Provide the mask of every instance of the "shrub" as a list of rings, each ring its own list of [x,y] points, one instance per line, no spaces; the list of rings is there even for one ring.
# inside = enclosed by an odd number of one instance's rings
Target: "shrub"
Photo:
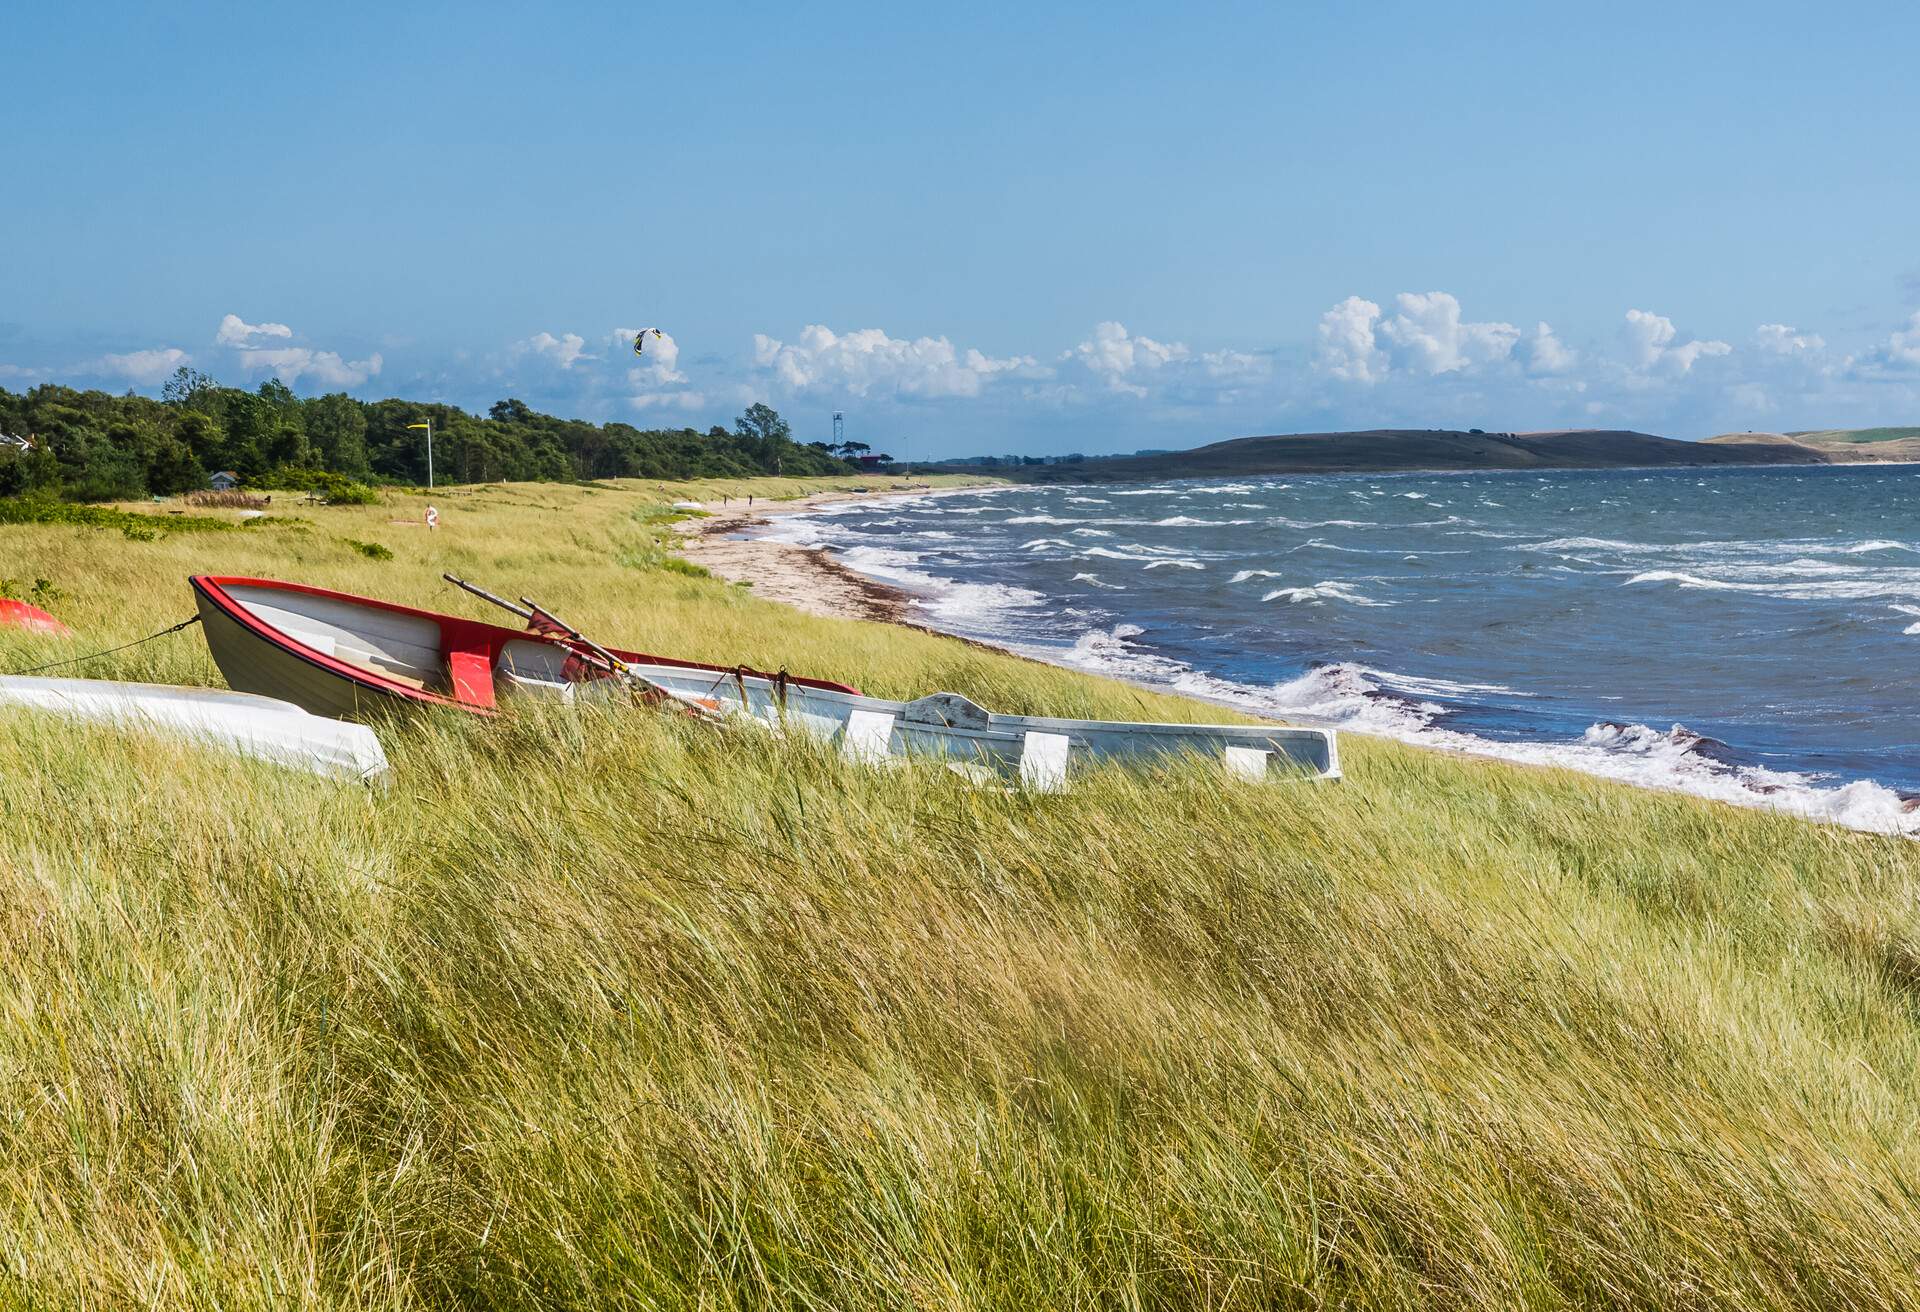
[[[370,559],[383,561],[394,559],[394,554],[390,548],[378,543],[351,539],[344,539],[347,545],[362,555]]]
[[[152,541],[161,533],[200,531],[230,531],[238,526],[227,521],[206,516],[178,515],[163,516],[132,513],[114,508],[57,501],[43,495],[0,499],[0,525],[63,524],[104,529],[118,529],[131,540]]]

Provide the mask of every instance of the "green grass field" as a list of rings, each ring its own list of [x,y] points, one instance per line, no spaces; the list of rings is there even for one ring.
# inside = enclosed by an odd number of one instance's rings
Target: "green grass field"
[[[547,709],[484,724],[453,715],[383,728],[396,778],[383,792],[338,785],[179,744],[0,714],[0,1306],[204,1308],[1911,1307],[1920,1302],[1920,851],[1914,845],[1607,783],[1344,738],[1344,783],[1243,787],[1198,764],[1150,776],[1099,772],[1058,797],[979,789],[932,765],[872,772],[826,753],[644,713]],[[805,617],[663,563],[661,507],[716,490],[642,484],[445,490],[438,533],[417,526],[422,498],[360,508],[295,507],[250,528],[138,535],[75,524],[0,525],[0,576],[51,580],[75,640],[0,638],[0,669],[131,640],[191,613],[187,573],[277,575],[480,615],[438,578],[444,568],[544,602],[608,642],[844,678],[884,695],[955,689],[999,709],[1225,719],[1227,713],[905,629]],[[218,682],[195,630],[87,667],[100,676]]]
[[[1920,427],[1880,427],[1849,430],[1817,430],[1794,432],[1786,435],[1811,444],[1866,444],[1913,439],[1920,439]]]

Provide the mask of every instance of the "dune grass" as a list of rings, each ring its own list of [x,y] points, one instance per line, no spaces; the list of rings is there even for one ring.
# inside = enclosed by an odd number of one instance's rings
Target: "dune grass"
[[[1920,1301],[1919,860],[1914,845],[1602,782],[1346,738],[1343,784],[1245,788],[1202,768],[1096,773],[1060,797],[976,789],[937,767],[868,771],[819,750],[648,715],[534,709],[493,725],[450,716],[384,727],[395,783],[368,792],[173,743],[0,715],[0,1305],[223,1307],[1909,1307]],[[437,581],[450,568],[631,646],[837,675],[887,695],[951,688],[1003,709],[1227,719],[1227,713],[901,629],[809,618],[635,554],[680,486],[504,487],[440,494],[440,532],[399,525],[420,503],[302,510],[307,528],[135,538],[67,524],[0,528],[5,573],[54,580],[75,640],[0,638],[5,669],[128,640],[188,614],[187,572],[285,575],[455,610],[478,606]],[[98,663],[98,675],[217,682],[193,630]],[[387,543],[395,559],[370,561],[346,540]]]

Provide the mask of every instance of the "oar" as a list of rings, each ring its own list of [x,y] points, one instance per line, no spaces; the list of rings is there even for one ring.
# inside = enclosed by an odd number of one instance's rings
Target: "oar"
[[[690,696],[665,687],[647,678],[614,653],[598,644],[533,600],[523,597],[519,601],[536,616],[542,618],[561,630],[567,639],[584,647],[589,653],[603,661],[615,673],[649,693],[674,701],[686,707],[697,716],[718,723],[725,719],[722,712]]]
[[[684,695],[659,685],[641,675],[629,664],[591,640],[547,610],[524,598],[519,606],[450,573],[443,573],[443,579],[529,622],[540,616],[565,633],[567,639],[587,649],[577,653],[591,664],[597,661],[601,669],[639,686],[641,690],[683,705],[701,717],[717,721],[721,717],[712,709]]]

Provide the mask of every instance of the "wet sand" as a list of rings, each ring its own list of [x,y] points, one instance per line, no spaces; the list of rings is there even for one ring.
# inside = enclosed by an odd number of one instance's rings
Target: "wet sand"
[[[750,583],[754,594],[813,614],[899,623],[910,622],[911,594],[863,576],[840,564],[823,550],[762,539],[729,536],[770,523],[774,518],[848,500],[876,500],[887,494],[826,492],[791,501],[706,505],[710,516],[679,524],[683,540],[678,554],[728,581]]]

